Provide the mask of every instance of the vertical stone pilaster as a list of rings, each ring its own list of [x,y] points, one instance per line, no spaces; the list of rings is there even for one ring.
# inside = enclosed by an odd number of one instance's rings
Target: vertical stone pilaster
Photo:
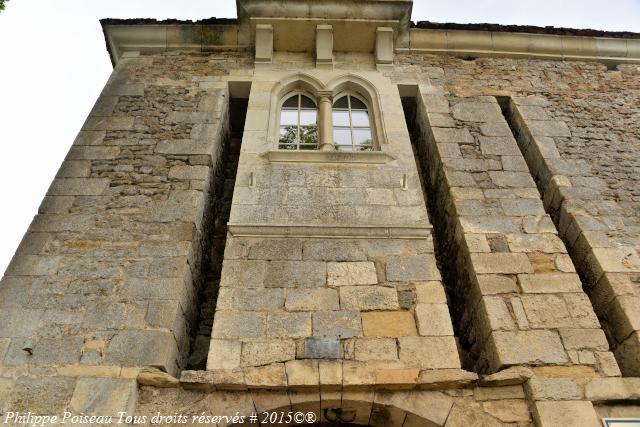
[[[510,99],[507,109],[511,124],[518,136],[518,143],[544,197],[545,207],[557,224],[560,235],[568,248],[579,273],[584,277],[587,291],[606,332],[621,369],[627,375],[640,375],[640,292],[635,282],[640,275],[640,257],[632,244],[634,237],[628,235],[623,210],[615,201],[608,200],[599,192],[603,186],[600,178],[595,176],[585,161],[562,158],[553,139],[571,137],[570,129],[563,121],[551,120],[545,111],[548,101],[541,97],[515,97]]]
[[[608,346],[590,303],[582,288],[565,248],[544,208],[524,160],[495,99],[491,97],[463,98],[450,98],[431,92],[423,92],[418,99],[418,121],[421,131],[421,142],[418,148],[429,176],[430,190],[435,193],[436,227],[446,227],[443,235],[455,264],[447,268],[455,270],[455,288],[450,291],[459,298],[458,305],[463,304],[456,316],[462,330],[468,333],[461,338],[469,353],[469,358],[479,372],[493,372],[512,365],[584,365],[598,371],[597,357],[607,355]]]

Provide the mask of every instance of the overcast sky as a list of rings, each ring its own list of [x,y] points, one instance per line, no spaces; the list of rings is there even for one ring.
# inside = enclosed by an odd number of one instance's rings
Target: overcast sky
[[[0,142],[2,150],[0,157],[0,196],[1,204],[0,239],[0,273],[4,271],[28,226],[77,133],[111,72],[111,67],[98,19],[103,18],[158,18],[199,19],[211,17],[235,17],[235,0],[121,0],[98,1],[78,0],[10,0],[0,15]],[[413,20],[428,20],[437,22],[523,24],[640,32],[640,0],[414,0]]]

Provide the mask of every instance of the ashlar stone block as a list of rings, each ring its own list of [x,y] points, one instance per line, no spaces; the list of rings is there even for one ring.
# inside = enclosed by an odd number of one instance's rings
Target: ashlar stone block
[[[212,337],[221,339],[242,338],[259,338],[265,336],[265,331],[266,313],[245,311],[217,311],[213,326]]]
[[[392,338],[359,338],[355,340],[355,359],[359,361],[368,361],[373,360],[377,361],[390,360],[398,360],[398,352],[396,339]]]
[[[587,401],[541,401],[534,403],[533,408],[534,419],[536,420],[536,424],[541,427],[555,427],[559,426],[572,427],[601,427],[601,423],[591,402]]]
[[[79,379],[70,402],[69,407],[73,413],[82,413],[88,415],[114,415],[119,412],[123,412],[130,416],[134,413],[137,400],[137,383],[135,379],[110,378],[96,378],[87,377]]]
[[[443,285],[437,281],[429,281],[431,282],[420,283],[416,283],[415,286],[416,299],[418,304],[433,304],[437,303],[446,304],[447,302],[446,296]]]
[[[501,368],[511,365],[526,364],[555,364],[568,362],[568,358],[566,353],[563,348],[560,338],[554,331],[546,330],[512,331],[494,331],[491,335],[489,345],[489,349],[491,358],[492,370],[496,371]]]
[[[317,337],[333,337],[349,338],[362,335],[362,327],[360,315],[359,311],[346,311],[329,311],[313,313],[313,335]]]
[[[175,365],[178,355],[177,345],[174,337],[172,333],[168,331],[140,330],[123,330],[116,333],[107,346],[104,360],[106,364],[126,366],[151,366],[162,367],[165,371],[174,374],[176,369]]]
[[[327,280],[326,273],[326,265],[324,262],[310,261],[273,261],[268,263],[264,286],[269,287],[315,287],[325,285]]]
[[[339,309],[339,298],[337,290],[324,288],[313,288],[311,289],[288,289],[286,298],[285,307],[287,310],[294,311],[307,311],[330,310],[335,310]]]
[[[479,102],[459,102],[452,107],[452,111],[454,118],[462,121],[477,122],[494,122],[504,120],[499,106],[497,102],[493,103]]]
[[[310,336],[312,332],[311,319],[311,313],[294,313],[275,311],[273,312],[269,312],[267,316],[267,336],[271,337],[286,338],[297,338]]]
[[[227,340],[211,339],[207,361],[207,370],[234,369],[240,367],[240,361],[242,344],[241,341],[235,340]]]
[[[378,283],[375,265],[373,262],[329,262],[327,265],[327,284],[330,286],[342,286],[365,285],[374,285]]]
[[[406,366],[416,366],[422,369],[458,369],[461,367],[454,336],[449,337],[402,337],[398,338],[399,346],[399,358]]]
[[[242,343],[241,358],[241,367],[266,365],[271,363],[284,362],[295,359],[295,342],[292,340],[272,340],[268,341],[251,341]]]
[[[328,337],[307,337],[304,342],[304,353],[303,351],[304,358],[317,359],[340,359],[342,354],[341,347],[341,343],[338,338]],[[319,373],[322,375],[322,368]],[[340,367],[340,374],[341,372],[341,365]]]
[[[522,253],[471,253],[471,259],[474,271],[478,274],[506,274],[533,273],[533,268],[526,254]]]
[[[367,311],[372,310],[395,310],[399,309],[398,293],[394,288],[379,286],[364,286],[344,286],[340,288],[340,305],[342,309],[351,310]]]
[[[524,274],[518,275],[518,282],[523,293],[561,293],[582,292],[582,285],[579,277],[575,274],[567,273],[569,274]]]
[[[400,281],[419,281],[440,280],[440,274],[437,268],[434,255],[415,255],[413,256],[392,256],[387,258],[386,275],[388,280],[393,282]]]
[[[302,260],[302,241],[297,239],[263,239],[253,243],[249,246],[248,255],[248,259],[271,260]]]
[[[453,336],[453,330],[447,304],[418,304],[415,308],[415,314],[418,327],[418,331],[421,336]]]
[[[375,312],[368,312],[362,313],[362,322],[364,335],[370,337],[388,337],[417,336],[416,324],[412,313],[407,311],[377,311]]]

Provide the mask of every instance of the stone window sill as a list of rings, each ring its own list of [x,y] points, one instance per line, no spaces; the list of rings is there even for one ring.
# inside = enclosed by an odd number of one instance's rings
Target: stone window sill
[[[372,164],[384,164],[395,160],[395,158],[381,151],[361,152],[318,151],[304,151],[272,150],[262,154],[268,161],[274,163],[349,163]]]

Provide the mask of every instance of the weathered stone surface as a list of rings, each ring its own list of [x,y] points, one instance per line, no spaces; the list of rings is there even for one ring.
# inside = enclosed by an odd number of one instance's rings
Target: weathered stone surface
[[[247,367],[243,368],[244,378],[247,386],[251,388],[262,388],[275,389],[284,388],[287,384],[287,380],[285,366],[283,363],[274,363],[264,366]]]
[[[585,385],[585,395],[586,399],[596,402],[602,401],[621,400],[635,400],[640,399],[640,378],[598,378],[592,380]]]
[[[511,277],[505,275],[489,274],[479,274],[475,276],[479,288],[482,294],[485,295],[504,294],[513,293],[518,291],[516,283]]]
[[[473,143],[474,141],[472,136],[467,129],[460,129],[438,128],[433,128],[432,131],[434,135],[436,141],[440,143]]]
[[[527,393],[532,399],[537,401],[548,400],[581,400],[583,397],[582,393],[576,382],[572,379],[568,378],[549,378],[533,377],[526,383]]]
[[[474,373],[458,369],[440,369],[436,370],[422,370],[418,379],[418,387],[421,389],[430,389],[437,390],[457,388],[467,387],[477,381],[478,375]]]
[[[278,288],[270,289],[242,289],[225,287],[220,289],[216,307],[223,310],[253,310],[257,311],[276,310],[282,308],[285,302],[285,294],[283,290]]]
[[[168,388],[179,387],[179,380],[176,378],[158,369],[152,368],[143,368],[137,376],[137,380],[138,384],[145,386],[150,386],[160,388]]]
[[[477,122],[490,122],[502,119],[502,114],[500,108],[497,103],[475,102],[459,102],[451,108],[454,118],[464,121]]]
[[[423,336],[453,336],[453,330],[449,313],[448,308],[446,304],[418,304],[415,308],[415,313],[419,334]]]
[[[412,336],[417,335],[416,324],[414,317],[409,311],[382,311],[380,312],[366,312],[361,314],[362,318],[363,332],[365,336],[374,337],[389,337]]]
[[[522,422],[530,422],[530,416],[528,406],[524,400],[512,399],[506,399],[499,401],[490,401],[483,403],[483,409],[488,413],[494,417],[505,423]]]
[[[376,361],[389,360],[398,360],[398,353],[396,341],[394,338],[360,338],[355,341],[355,359],[361,361],[378,360]]]
[[[486,155],[492,155],[515,156],[520,155],[520,152],[516,143],[513,137],[505,136],[507,137],[485,137],[481,136],[479,137],[481,152]]]
[[[475,399],[479,401],[496,400],[500,400],[510,398],[525,399],[525,394],[521,385],[512,385],[511,386],[491,387],[479,387],[474,390],[474,395]]]
[[[477,274],[506,274],[533,273],[533,269],[528,257],[524,254],[520,253],[495,253],[487,254],[481,253],[471,254],[472,265]]]
[[[129,379],[103,378],[80,378],[73,393],[69,406],[74,413],[83,413],[89,415],[114,415],[121,411],[132,416],[135,408],[137,397],[137,385],[135,380]]]
[[[408,366],[417,366],[423,369],[460,368],[460,363],[454,338],[452,337],[401,337],[398,339],[399,347],[399,359]]]
[[[327,279],[326,274],[326,264],[322,262],[310,261],[273,261],[268,263],[266,276],[264,280],[264,286],[269,287],[313,287],[325,285]]]
[[[44,312],[43,310],[36,310],[12,308],[5,309],[0,309],[0,324],[4,325],[4,327],[0,329],[0,337],[30,337],[37,327],[39,321]],[[5,284],[3,281],[3,287]]]
[[[420,418],[436,425],[444,425],[448,415],[454,402],[452,398],[440,392],[430,391],[409,391],[392,393],[384,392],[380,392],[376,393],[374,402],[378,404],[386,405],[411,413]]]
[[[267,271],[267,263],[263,261],[231,260],[228,259],[223,262],[220,286],[256,288],[263,286]],[[281,281],[283,287],[286,282]]]
[[[240,365],[242,343],[240,341],[232,340],[211,339],[209,349],[207,360],[207,370],[231,369],[238,368]]]
[[[335,337],[348,338],[361,335],[362,331],[360,313],[356,311],[327,311],[325,312],[317,312],[313,313],[313,335],[317,337]]]
[[[531,120],[528,120],[527,124],[531,132],[535,136],[548,136],[552,137],[556,136],[563,137],[568,137],[572,135],[566,123],[559,121]]]
[[[560,425],[570,427],[599,427],[600,423],[592,404],[586,401],[561,401],[555,402],[544,401],[533,404],[533,414],[537,424],[541,427],[555,427]]]
[[[251,341],[242,343],[241,362],[241,366],[255,366],[266,365],[271,363],[282,362],[295,359],[295,342],[291,340],[272,340],[268,341]]]
[[[552,331],[542,330],[532,330],[528,331],[509,332],[507,331],[501,332],[493,332],[491,335],[491,341],[492,353],[494,358],[492,363],[495,368],[519,364],[564,363],[568,362],[568,358],[563,348],[562,344],[558,335]]]
[[[533,275],[518,275],[518,280],[520,287],[524,293],[553,293],[576,292],[582,292],[582,285],[579,278],[576,274],[535,274]]]
[[[470,399],[466,399],[456,402],[453,406],[451,410],[444,426],[449,427],[463,427],[475,425],[480,425],[484,427],[501,427],[504,425],[493,416],[486,413],[480,404]]]
[[[224,339],[235,338],[258,338],[264,336],[265,332],[266,313],[259,312],[239,311],[217,311],[211,337]]]
[[[433,256],[421,255],[423,256],[396,256],[388,257],[386,270],[387,280],[392,281],[409,281],[414,280],[419,281],[440,280],[440,274],[438,270]]]
[[[266,332],[268,337],[285,338],[296,338],[310,336],[312,332],[311,313],[294,313],[273,311],[267,314],[267,327]]]
[[[421,283],[415,283],[416,302],[419,304],[438,304],[436,303],[446,304],[447,302],[446,294],[445,294],[443,286],[440,282],[432,281],[431,282]]]
[[[337,310],[339,307],[339,296],[337,290],[324,288],[319,288],[315,289],[288,289],[286,298],[285,307],[287,310],[294,311],[333,310]]]
[[[373,310],[392,310],[399,309],[399,305],[397,291],[393,288],[381,286],[366,286],[361,285],[357,286],[344,286],[340,288],[340,305],[343,310],[358,310],[362,311]]]
[[[304,344],[304,358],[315,359],[337,359],[341,358],[342,354],[340,342],[339,338],[323,337],[310,337],[305,339]]]
[[[319,387],[319,374],[318,361],[314,360],[293,360],[285,363],[286,372],[288,385],[291,387]]]
[[[133,330],[124,330],[116,333],[107,346],[105,356],[105,363],[110,364],[126,366],[154,366],[163,368],[170,373],[175,373],[175,363],[177,356],[177,345],[174,337],[172,333],[167,331]]]
[[[377,284],[378,282],[375,266],[373,262],[341,262],[339,263],[331,262],[327,264],[327,284],[330,286],[342,286],[365,285]]]
[[[305,260],[316,260],[340,262],[366,261],[367,257],[363,249],[354,242],[346,241],[305,241],[303,255]]]
[[[482,377],[479,382],[482,386],[505,386],[522,384],[533,376],[533,371],[527,367],[519,366],[513,366],[515,367],[510,367],[498,372]]]
[[[601,329],[559,329],[560,334],[565,348],[569,350],[578,350],[587,349],[604,351],[608,350],[609,346],[604,333]]]
[[[190,166],[182,165],[180,166],[175,166],[170,169],[168,176],[170,178],[182,180],[205,180],[209,177],[210,168],[206,166]]]
[[[11,398],[11,403],[9,407],[14,411],[28,412],[30,411],[35,414],[59,414],[66,409],[76,386],[76,378],[64,377],[43,377],[37,378],[21,377],[16,380]]]
[[[267,260],[302,260],[302,249],[303,241],[296,239],[262,239],[249,247],[248,256],[249,259]]]

